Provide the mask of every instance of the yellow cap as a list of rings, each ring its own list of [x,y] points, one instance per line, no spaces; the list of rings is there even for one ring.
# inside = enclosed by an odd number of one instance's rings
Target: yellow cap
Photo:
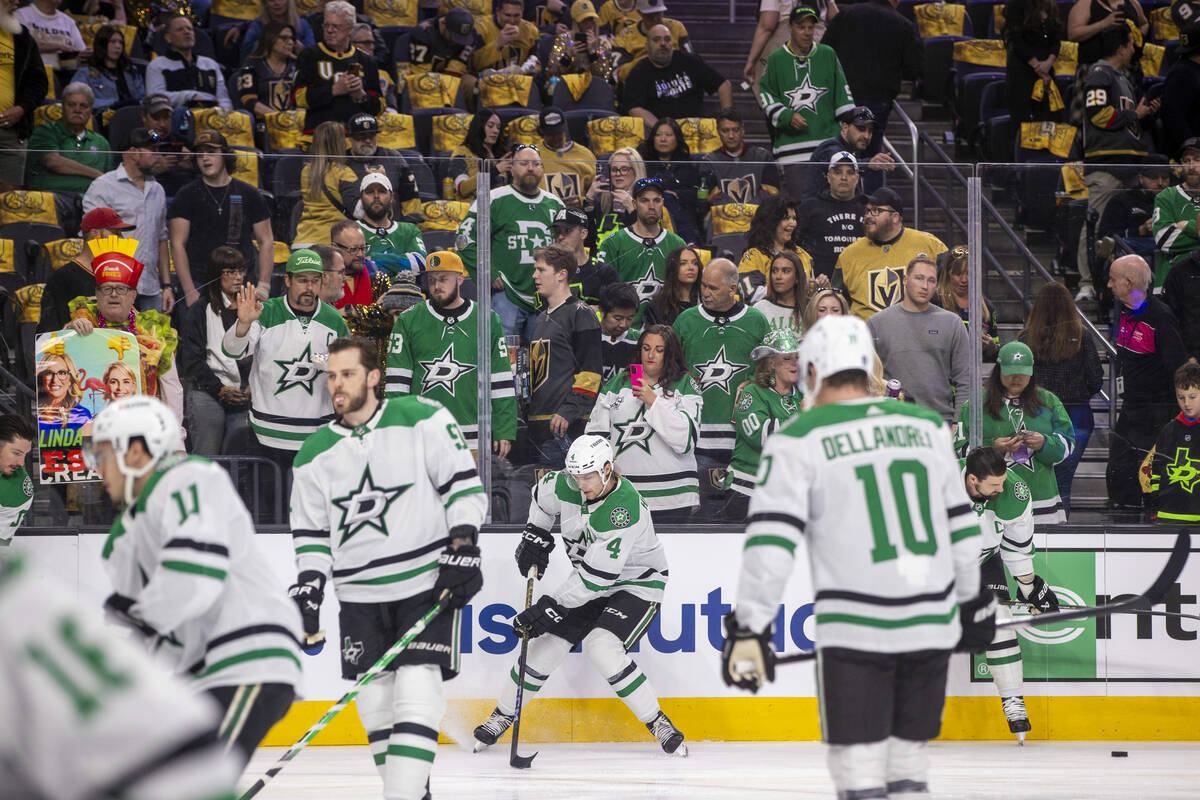
[[[426,272],[439,271],[444,271],[455,272],[464,276],[467,274],[461,258],[455,252],[443,250],[444,251],[436,251],[428,255],[426,259]]]
[[[599,21],[599,17],[591,0],[576,0],[571,6],[571,15],[574,22],[579,23],[590,18]]]

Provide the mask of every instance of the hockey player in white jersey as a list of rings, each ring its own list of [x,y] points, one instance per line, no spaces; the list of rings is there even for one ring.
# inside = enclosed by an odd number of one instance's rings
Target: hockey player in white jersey
[[[450,590],[449,611],[440,614],[384,671],[361,690],[356,701],[387,800],[418,800],[429,797],[428,784],[436,752],[439,725],[445,710],[443,682],[458,674],[462,608],[483,585],[477,536],[485,515],[486,499],[471,453],[452,414],[435,401],[417,396],[377,399],[381,373],[375,342],[359,337],[345,337],[330,343],[327,367],[328,390],[337,418],[311,435],[296,456],[290,510],[298,579],[290,592],[301,610],[309,643],[319,638],[319,610],[330,575],[340,607],[339,634],[343,678],[356,681],[432,606],[443,591]]]
[[[6,623],[0,627],[0,795],[9,800],[231,800],[239,768],[215,736],[219,719],[216,706],[167,673],[136,645],[113,634],[96,611],[80,607],[73,599],[73,590],[35,574],[32,563],[20,554],[0,564],[0,611]]]
[[[124,505],[123,513],[114,521],[101,556],[113,589],[104,606],[111,616],[141,632],[156,655],[217,701],[223,711],[220,736],[240,757],[243,767],[269,729],[289,710],[301,672],[298,616],[256,543],[254,525],[227,472],[212,462],[183,455],[179,423],[166,405],[153,397],[139,396],[116,400],[94,417],[91,447],[84,451],[90,467],[99,471],[111,500]]]
[[[543,575],[555,544],[550,530],[558,517],[563,541],[573,569],[565,583],[514,617],[514,630],[531,639],[526,661],[525,693],[536,694],[574,646],[581,643],[584,655],[667,752],[687,756],[684,736],[660,708],[657,696],[644,673],[628,654],[658,613],[668,574],[666,557],[645,502],[630,482],[616,471],[612,446],[605,437],[588,434],[575,439],[568,451],[563,472],[548,472],[535,486],[528,521],[515,554],[519,571],[523,576],[536,566],[538,578]],[[518,676],[515,668],[510,672],[492,715],[474,730],[478,750],[494,743],[513,724]]]
[[[828,745],[828,765],[839,798],[881,799],[928,794],[926,741],[939,733],[948,665],[953,649],[982,649],[994,637],[994,596],[979,589],[979,527],[966,496],[945,424],[936,413],[915,405],[869,395],[869,374],[875,357],[868,328],[857,316],[831,316],[821,319],[805,337],[799,357],[800,374],[816,404],[767,439],[750,505],[736,609],[725,618],[727,637],[721,660],[725,683],[754,691],[773,677],[772,622],[802,539],[807,544],[815,596],[818,689],[823,739]]]
[[[960,463],[965,487],[979,520],[982,532],[980,562],[983,587],[996,595],[998,601],[997,620],[1011,619],[1008,603],[1011,599],[1005,572],[1005,567],[1016,581],[1019,597],[1034,614],[1059,610],[1059,602],[1054,592],[1033,570],[1034,542],[1034,520],[1031,488],[1007,467],[1003,453],[990,446],[976,448]],[[1031,727],[1023,697],[1023,666],[1017,634],[1011,630],[1000,630],[985,652],[988,668],[999,695],[1010,730],[1022,744]]]
[[[31,422],[17,414],[0,415],[0,546],[7,546],[21,525],[32,503],[34,494],[32,481],[25,467],[26,460],[33,444],[37,439],[37,430]]]

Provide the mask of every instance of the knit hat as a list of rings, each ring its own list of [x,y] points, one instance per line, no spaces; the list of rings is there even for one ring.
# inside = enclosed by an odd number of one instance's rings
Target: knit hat
[[[1018,341],[1012,341],[1000,348],[997,358],[997,363],[1000,367],[1001,375],[1007,376],[1012,375],[1020,375],[1033,376],[1034,359],[1031,349],[1025,344]]]

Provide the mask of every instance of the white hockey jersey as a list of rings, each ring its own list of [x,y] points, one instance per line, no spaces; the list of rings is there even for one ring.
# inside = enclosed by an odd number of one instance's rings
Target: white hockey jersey
[[[0,659],[0,795],[7,800],[95,800],[118,797],[130,800],[231,800],[238,769],[215,739],[206,747],[196,740],[215,731],[218,721],[216,706],[167,673],[130,641],[114,635],[96,612],[78,607],[69,588],[30,574],[25,558],[17,557],[0,566]]]
[[[228,328],[222,341],[222,353],[235,361],[253,355],[253,362],[249,382],[251,393],[250,423],[259,441],[268,447],[296,451],[308,435],[333,418],[332,404],[323,380],[329,343],[336,338],[349,335],[348,329],[338,310],[321,301],[311,317],[297,316],[282,295],[265,300],[260,318],[252,323],[245,337],[236,337],[236,324]]]
[[[1012,575],[1025,575],[1033,572],[1033,557],[1036,549],[1033,542],[1034,520],[1031,488],[1012,469],[1008,469],[1003,490],[999,496],[986,502],[973,502],[972,508],[978,516],[982,534],[979,560],[980,565],[997,552]],[[965,475],[965,459],[960,459],[960,474]]]
[[[226,471],[216,464],[200,458],[169,456],[154,470],[134,503],[114,521],[101,555],[114,591],[137,600],[131,611],[165,637],[154,644],[157,653],[179,673],[191,677],[198,689],[265,683],[299,684],[301,667],[298,637],[301,629],[299,613],[257,545],[253,523]]]
[[[318,430],[305,442],[294,462],[290,515],[298,573],[313,570],[332,578],[339,602],[378,603],[403,599],[431,591],[436,581],[439,555],[449,543],[449,530],[462,524],[478,529],[484,520],[487,500],[468,446],[451,413],[434,400],[413,396],[386,398],[369,421],[353,430],[336,421]]]
[[[615,451],[617,470],[630,481],[652,511],[690,508],[698,504],[699,494],[695,447],[700,425],[702,402],[698,384],[687,374],[672,387],[669,396],[659,385],[653,386],[657,399],[649,408],[634,394],[629,373],[622,371],[605,385],[593,408],[586,432],[608,437]]]
[[[927,409],[891,399],[866,398],[815,408],[798,416],[766,441],[756,487],[750,502],[737,606],[738,622],[754,631],[763,631],[774,618],[801,539],[807,539],[814,590],[817,646],[889,653],[953,648],[960,637],[957,602],[975,597],[979,591],[979,527],[966,494],[946,426],[939,415]]]
[[[616,488],[599,501],[588,503],[562,472],[547,473],[534,487],[528,523],[549,532],[557,516],[568,558],[574,569],[566,581],[552,593],[561,605],[570,608],[622,591],[652,602],[661,603],[668,575],[666,554],[657,536],[645,503],[628,479],[621,477]]]

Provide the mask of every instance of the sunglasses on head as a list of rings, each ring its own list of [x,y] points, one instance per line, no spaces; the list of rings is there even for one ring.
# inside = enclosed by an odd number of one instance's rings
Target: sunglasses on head
[[[534,152],[540,154],[540,150],[536,145],[523,143],[515,146],[512,151],[514,155],[526,149],[532,150]]]
[[[653,188],[661,190],[663,184],[660,178],[655,177],[650,178],[643,178],[636,181],[633,188],[633,193],[636,194],[645,188]]]

